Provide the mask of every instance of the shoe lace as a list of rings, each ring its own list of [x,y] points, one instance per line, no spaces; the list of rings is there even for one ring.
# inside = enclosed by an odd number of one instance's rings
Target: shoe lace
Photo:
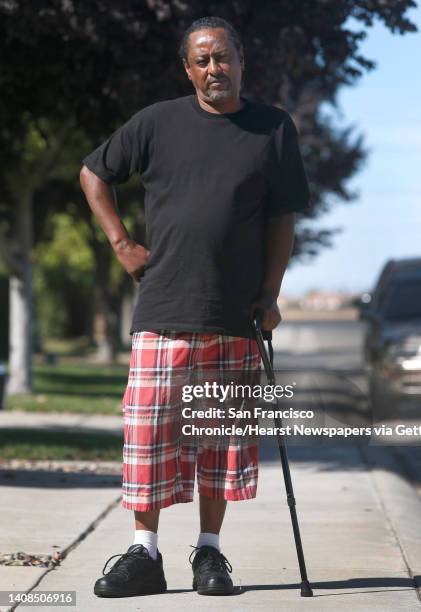
[[[142,545],[138,545],[140,546],[134,550],[125,552],[127,553],[113,555],[107,560],[102,571],[103,575],[105,575],[105,571],[108,564],[112,559],[116,557],[121,557],[114,564],[110,569],[109,572],[113,570],[118,572],[128,577],[127,567],[129,563],[138,562],[143,559],[147,558],[148,554],[148,550]]]
[[[198,553],[198,551],[202,551],[202,554],[206,554],[206,557],[203,563],[205,568],[221,570],[226,570],[230,573],[232,573],[232,566],[224,555],[220,552],[215,549],[214,548],[215,552],[208,549],[203,549],[203,547],[198,547],[191,545],[190,546],[194,549],[191,553],[189,557],[189,561],[191,564],[193,563],[191,559],[193,555]]]

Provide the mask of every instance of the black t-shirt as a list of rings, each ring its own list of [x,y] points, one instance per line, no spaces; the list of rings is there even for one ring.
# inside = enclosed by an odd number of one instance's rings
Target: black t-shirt
[[[145,190],[145,212],[147,240],[150,257],[141,280],[130,333],[143,330],[166,330],[206,332],[254,338],[250,304],[258,297],[264,273],[264,229],[268,219],[285,213],[304,210],[309,204],[309,191],[298,143],[296,127],[288,113],[276,107],[252,102],[242,98],[243,106],[239,111],[227,114],[210,113],[200,107],[196,94],[156,103],[139,111],[104,143],[82,161],[85,165],[107,183],[124,183],[134,173],[139,173]]]

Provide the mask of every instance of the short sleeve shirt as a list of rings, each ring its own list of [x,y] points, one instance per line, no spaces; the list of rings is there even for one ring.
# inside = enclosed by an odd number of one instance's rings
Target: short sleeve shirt
[[[146,232],[150,257],[141,280],[130,331],[161,330],[208,332],[254,338],[251,304],[259,295],[264,276],[265,228],[270,219],[283,214],[306,209],[309,205],[309,190],[298,142],[297,130],[289,114],[277,107],[255,103],[242,98],[243,106],[238,112],[225,114],[211,113],[200,107],[196,94],[157,103],[142,109],[82,161],[85,165],[108,184],[125,183],[134,172],[140,175],[145,191],[145,210]]]

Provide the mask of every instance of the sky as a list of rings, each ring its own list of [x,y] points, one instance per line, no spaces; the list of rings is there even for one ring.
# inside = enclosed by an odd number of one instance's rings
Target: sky
[[[355,125],[355,132],[364,134],[364,145],[368,152],[368,158],[357,174],[347,183],[351,190],[358,192],[358,197],[350,203],[336,203],[330,212],[316,221],[317,227],[330,228],[342,227],[342,232],[333,238],[333,247],[322,251],[318,257],[307,264],[295,263],[286,271],[281,292],[291,296],[300,295],[311,289],[358,292],[371,290],[384,263],[390,258],[421,256],[421,79],[419,75],[419,60],[421,56],[421,6],[407,13],[420,31],[403,35],[393,34],[378,22],[370,29],[361,47],[364,56],[376,61],[377,67],[363,76],[354,87],[343,88],[338,98],[340,112],[333,115],[338,126]]]

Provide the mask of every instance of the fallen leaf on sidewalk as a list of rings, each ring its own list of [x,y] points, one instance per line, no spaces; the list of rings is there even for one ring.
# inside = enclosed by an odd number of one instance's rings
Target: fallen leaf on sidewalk
[[[54,551],[53,555],[38,555],[30,554],[20,551],[12,553],[0,553],[0,565],[13,566],[35,566],[49,568],[54,567],[60,563],[61,557],[61,553],[58,551]]]

